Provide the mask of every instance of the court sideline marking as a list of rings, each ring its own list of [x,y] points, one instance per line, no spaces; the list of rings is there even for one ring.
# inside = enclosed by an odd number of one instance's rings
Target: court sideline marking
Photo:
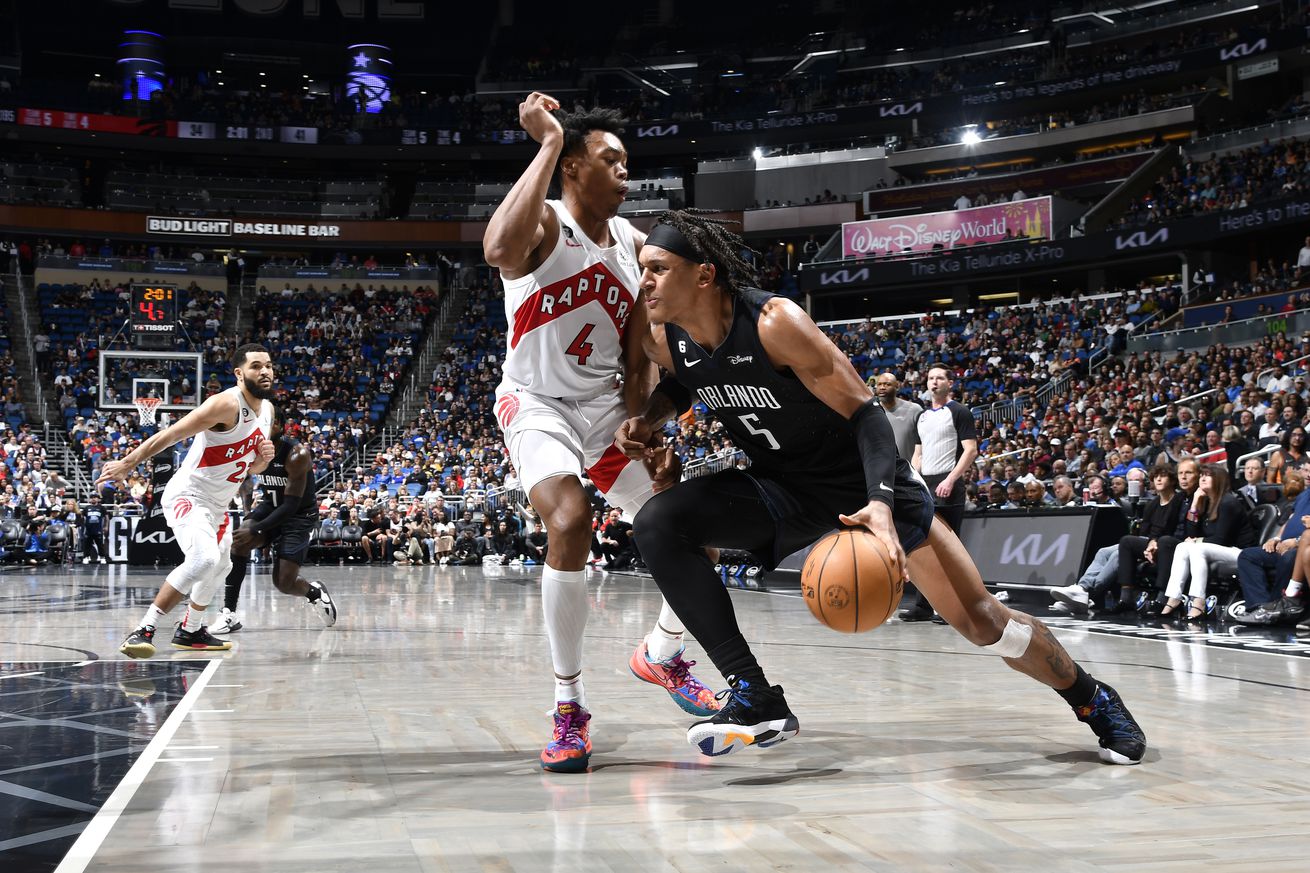
[[[215,658],[209,661],[199,677],[175,708],[98,812],[87,825],[56,869],[54,873],[82,873],[90,863],[106,837],[198,699],[200,695],[222,662]]]

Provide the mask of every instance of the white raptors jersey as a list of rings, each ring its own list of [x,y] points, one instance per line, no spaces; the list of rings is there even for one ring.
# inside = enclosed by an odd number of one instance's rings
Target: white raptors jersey
[[[260,411],[255,411],[247,404],[239,385],[226,390],[236,396],[240,408],[237,425],[228,431],[205,430],[195,436],[176,473],[166,486],[164,496],[169,500],[182,495],[197,498],[222,510],[226,510],[248,473],[249,467],[258,460],[257,447],[272,431],[272,407],[267,401],[260,401]]]
[[[504,282],[509,338],[503,369],[503,388],[515,388],[550,397],[573,400],[593,398],[614,387],[616,375],[622,372],[622,350],[627,322],[636,303],[640,276],[631,224],[624,218],[614,217],[607,222],[614,245],[603,249],[587,238],[561,201],[547,200],[547,204],[556,212],[561,227],[559,239],[542,265],[526,276]]]

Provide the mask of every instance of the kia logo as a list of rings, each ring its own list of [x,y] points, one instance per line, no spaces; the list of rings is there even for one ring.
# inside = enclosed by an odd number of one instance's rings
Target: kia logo
[[[651,125],[637,128],[637,134],[638,138],[655,138],[678,135],[679,131],[679,124],[672,124],[670,125]]]
[[[820,273],[819,283],[821,286],[850,284],[869,280],[869,268],[866,267],[856,271],[846,269],[824,272]]]
[[[1246,57],[1259,52],[1267,50],[1268,46],[1267,38],[1262,38],[1250,46],[1245,43],[1240,43],[1230,48],[1220,49],[1220,58],[1224,61]]]
[[[1149,236],[1145,231],[1139,231],[1127,236],[1115,235],[1115,251],[1149,247],[1158,243],[1163,243],[1169,241],[1169,231],[1167,227],[1162,227]]]
[[[898,103],[890,106],[883,106],[879,108],[880,117],[897,116],[905,116],[922,113],[923,109],[923,102],[916,102],[911,104]]]
[[[1053,542],[1043,548],[1043,539],[1041,534],[1033,533],[1023,537],[1016,542],[1014,536],[1007,536],[1001,548],[1000,563],[1008,565],[1015,564],[1026,566],[1043,566],[1054,556],[1054,563],[1059,564],[1065,560],[1069,544],[1069,534],[1063,534],[1055,538]]]

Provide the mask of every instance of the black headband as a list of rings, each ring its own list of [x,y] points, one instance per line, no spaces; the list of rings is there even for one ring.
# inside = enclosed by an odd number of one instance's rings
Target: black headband
[[[646,239],[645,244],[662,248],[695,263],[702,263],[706,261],[704,255],[700,254],[684,234],[668,223],[658,223],[652,229]]]

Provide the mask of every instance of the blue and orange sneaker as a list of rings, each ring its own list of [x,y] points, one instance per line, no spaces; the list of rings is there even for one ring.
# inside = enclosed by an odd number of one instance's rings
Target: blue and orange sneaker
[[[722,756],[748,746],[769,748],[797,735],[799,731],[799,723],[786,702],[781,687],[756,684],[737,678],[730,688],[720,693],[720,697],[728,697],[727,704],[710,719],[694,723],[687,732],[688,742],[697,747],[705,756]]]
[[[543,750],[540,757],[542,769],[553,772],[586,772],[592,748],[589,736],[589,722],[592,716],[579,704],[572,701],[559,701],[554,714],[554,738]]]
[[[1106,763],[1120,765],[1136,765],[1144,758],[1147,745],[1144,733],[1125,705],[1115,689],[1105,684],[1099,684],[1096,693],[1087,705],[1073,708],[1078,720],[1088,724],[1099,738],[1099,758]]]
[[[637,678],[664,688],[676,704],[687,713],[704,718],[714,715],[720,707],[713,693],[691,673],[690,669],[696,662],[683,660],[681,649],[674,657],[664,661],[651,661],[646,643],[643,639],[630,658],[630,670]]]

